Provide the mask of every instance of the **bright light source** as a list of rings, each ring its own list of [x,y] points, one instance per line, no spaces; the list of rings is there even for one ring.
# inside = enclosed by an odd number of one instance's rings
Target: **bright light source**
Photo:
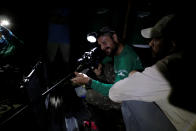
[[[3,26],[7,28],[11,28],[12,24],[12,22],[11,24],[12,18],[10,16],[4,15],[0,15],[0,26]]]
[[[1,20],[0,23],[1,26],[9,26],[10,24],[11,23],[7,20]]]
[[[93,36],[89,36],[88,35],[87,40],[92,43],[96,42],[96,38]]]
[[[87,35],[87,40],[91,43],[95,43],[96,41],[96,33],[94,32],[90,33]]]

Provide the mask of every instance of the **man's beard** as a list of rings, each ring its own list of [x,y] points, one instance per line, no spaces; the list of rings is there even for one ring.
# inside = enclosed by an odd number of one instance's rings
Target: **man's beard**
[[[152,53],[151,52],[152,58],[151,63],[154,64],[158,61],[164,58],[165,54],[164,54],[160,52],[155,53],[152,48],[150,48]]]
[[[118,49],[118,43],[117,43],[114,41],[113,40],[114,48],[111,49],[111,53],[107,56],[111,56],[111,57],[115,55]]]

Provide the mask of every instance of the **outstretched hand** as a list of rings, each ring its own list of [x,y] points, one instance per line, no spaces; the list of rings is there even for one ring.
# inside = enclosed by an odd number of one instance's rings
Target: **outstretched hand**
[[[75,72],[73,73],[77,76],[72,79],[71,80],[73,84],[79,85],[83,85],[88,83],[90,79],[86,74],[82,73]]]

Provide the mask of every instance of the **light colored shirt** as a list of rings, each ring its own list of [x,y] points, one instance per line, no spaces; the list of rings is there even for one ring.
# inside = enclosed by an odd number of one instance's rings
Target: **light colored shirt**
[[[169,82],[166,78],[168,69],[167,70],[167,65],[170,60],[175,59],[180,57],[179,55],[175,54],[170,56],[169,56],[162,60],[158,62],[154,65],[145,69],[143,72],[137,72],[130,76],[114,84],[112,88],[110,88],[109,95],[110,99],[116,102],[121,102],[125,100],[139,100],[149,102],[156,102],[157,105],[161,108],[164,113],[173,124],[176,128],[178,131],[182,131],[187,130],[188,127],[190,127],[192,120],[193,122],[196,118],[196,114],[190,112],[183,109],[181,109],[169,103],[168,98],[168,97],[171,92],[171,86]]]

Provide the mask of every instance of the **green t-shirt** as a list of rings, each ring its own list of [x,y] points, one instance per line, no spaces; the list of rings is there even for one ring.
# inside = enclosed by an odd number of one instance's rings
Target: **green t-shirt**
[[[125,45],[122,52],[117,56],[114,56],[114,63],[115,79],[115,83],[120,80],[125,78],[128,77],[129,73],[133,70],[142,70],[143,68],[142,64],[139,57],[138,56],[135,52],[130,46],[126,45]],[[107,84],[100,82],[96,80],[92,80],[91,87],[92,88],[96,91],[104,95],[104,96],[108,96],[109,92],[109,90],[112,86],[113,84]],[[108,58],[107,60],[104,61],[108,61]]]

